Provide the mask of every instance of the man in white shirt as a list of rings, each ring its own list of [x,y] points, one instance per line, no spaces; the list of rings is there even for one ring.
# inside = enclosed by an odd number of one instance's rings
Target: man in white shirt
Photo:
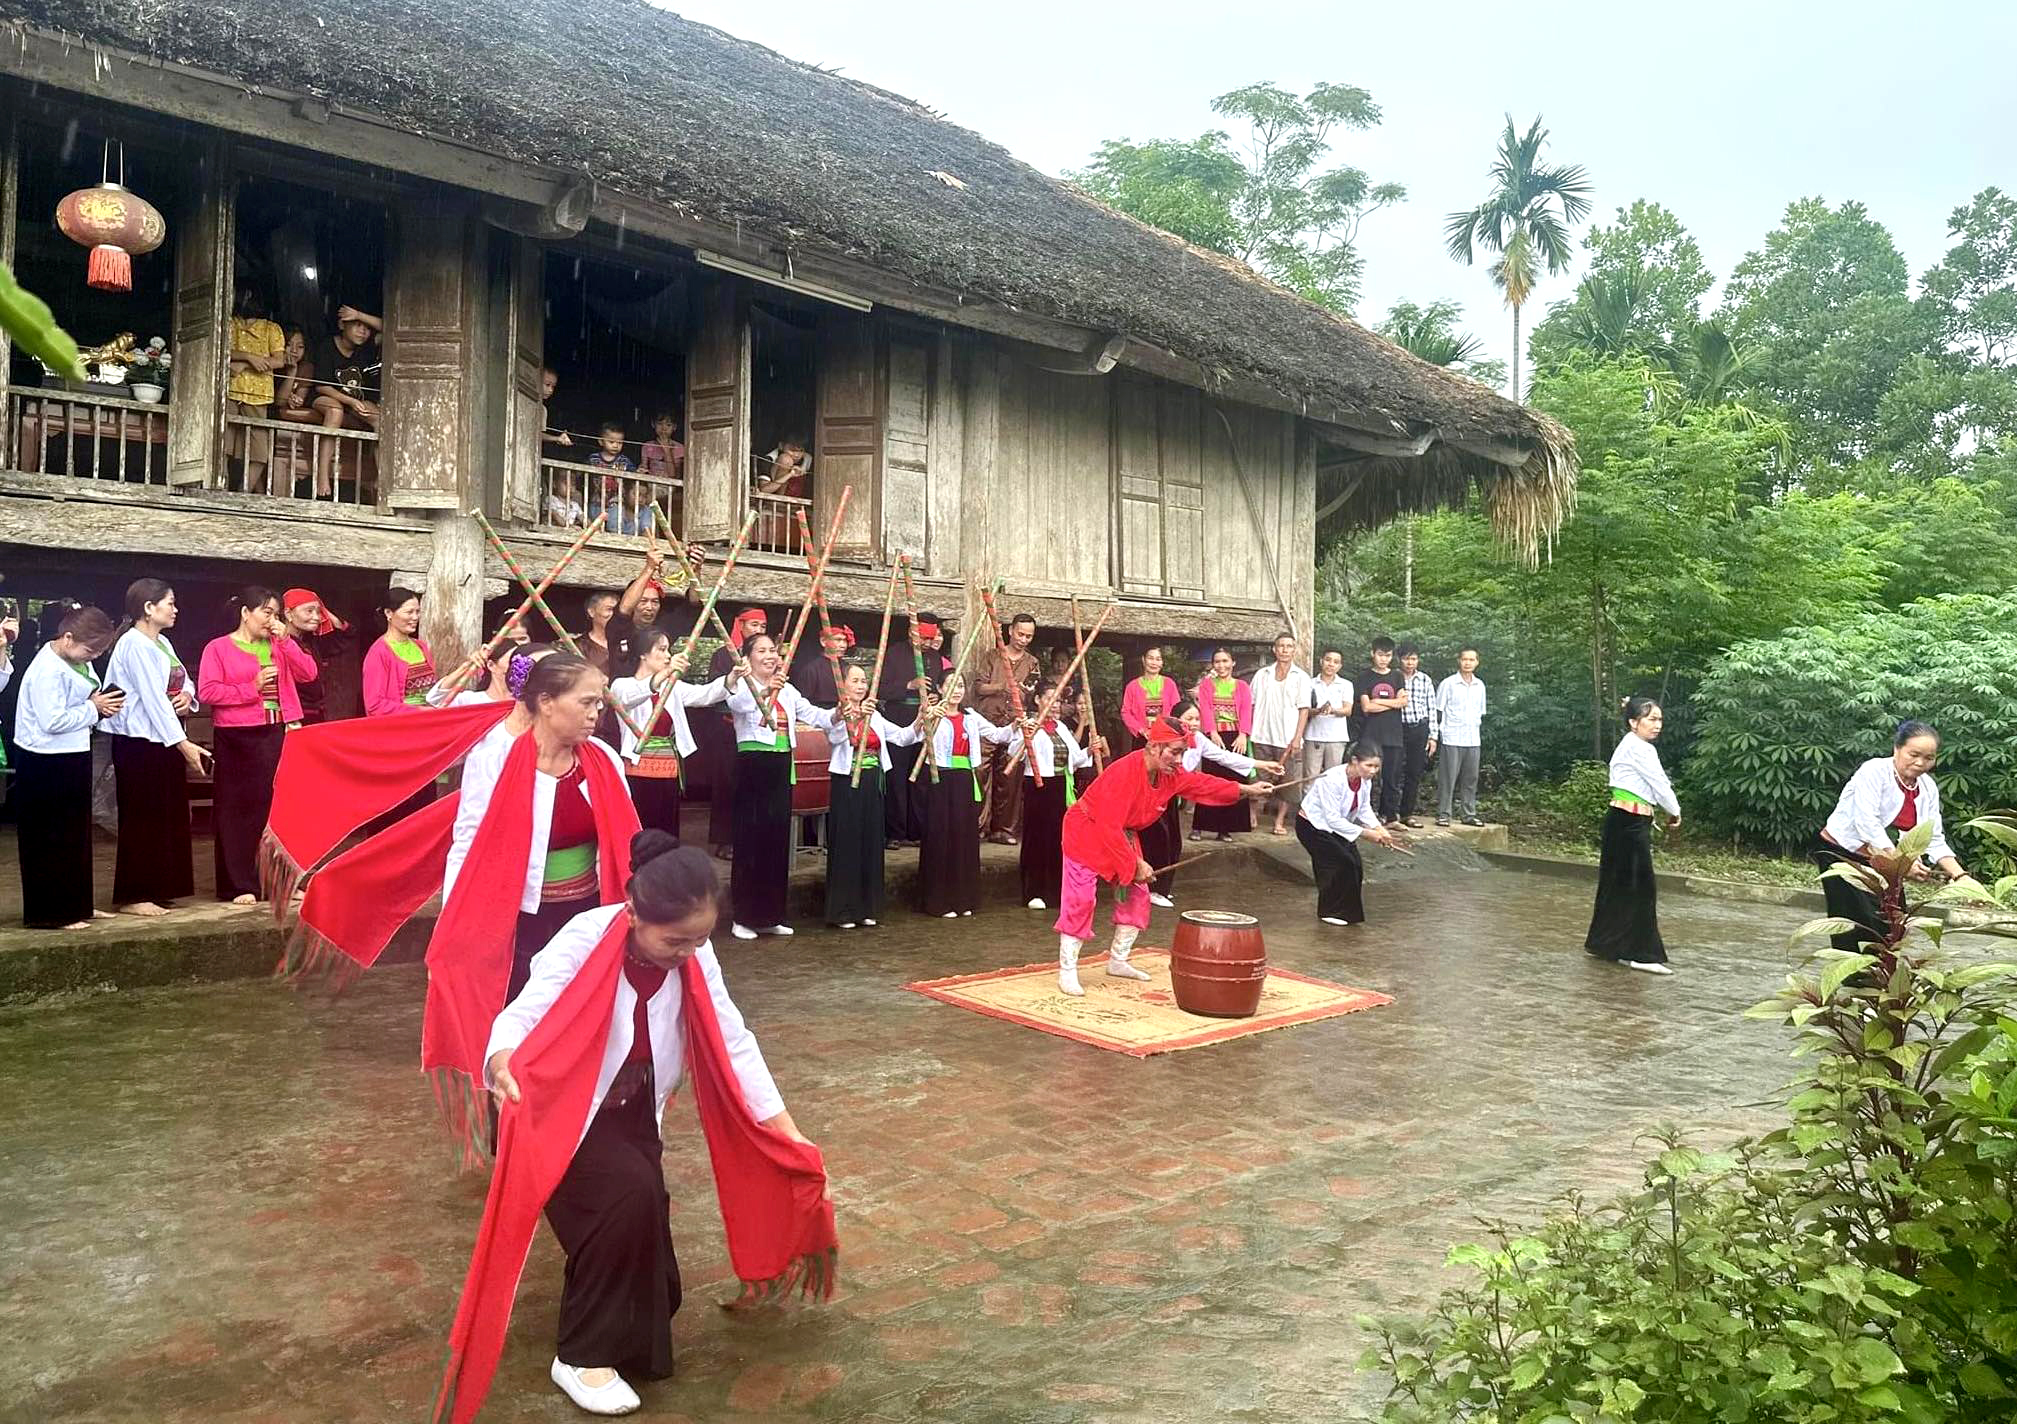
[[[1311,712],[1311,677],[1294,662],[1298,644],[1290,632],[1279,633],[1273,644],[1274,663],[1255,673],[1251,681],[1253,703],[1252,754],[1257,760],[1293,765],[1301,756],[1304,734]],[[1272,797],[1275,815],[1273,835],[1288,835],[1287,818],[1301,801],[1300,788],[1291,788]]]
[[[1487,707],[1486,685],[1474,675],[1480,661],[1476,649],[1465,648],[1458,655],[1459,672],[1444,678],[1436,693],[1436,717],[1442,754],[1439,778],[1438,826],[1450,826],[1454,809],[1460,811],[1464,825],[1482,826],[1476,807],[1476,794],[1481,752],[1481,724]],[[1436,752],[1439,740],[1432,739],[1426,747],[1431,756]]]
[[[1354,708],[1354,688],[1351,681],[1341,676],[1342,653],[1335,649],[1327,649],[1320,654],[1318,675],[1311,680],[1310,715],[1304,732],[1304,764],[1300,773],[1307,782],[1346,760],[1351,741],[1349,720]]]

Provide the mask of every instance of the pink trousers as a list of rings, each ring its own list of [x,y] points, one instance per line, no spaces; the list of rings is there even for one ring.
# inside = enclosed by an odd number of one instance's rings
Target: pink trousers
[[[1077,862],[1067,854],[1063,859],[1060,912],[1054,928],[1058,933],[1083,941],[1092,940],[1095,910],[1101,881],[1093,871]],[[1147,887],[1137,882],[1124,886],[1113,910],[1113,924],[1145,928],[1150,924],[1151,907]]]

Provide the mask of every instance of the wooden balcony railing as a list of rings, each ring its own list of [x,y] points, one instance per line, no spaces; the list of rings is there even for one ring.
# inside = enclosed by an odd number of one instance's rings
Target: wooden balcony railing
[[[645,475],[641,472],[614,470],[582,463],[545,458],[541,459],[538,522],[551,527],[580,528],[607,510],[607,517],[599,539],[643,540],[653,531],[654,505],[660,530],[677,532],[683,527],[683,479]]]
[[[123,397],[8,385],[6,391],[14,449],[3,453],[14,470],[30,473],[66,475],[84,479],[167,486],[169,407]]]
[[[750,495],[751,507],[758,515],[751,532],[750,549],[775,554],[798,555],[805,551],[799,527],[798,511],[803,510],[810,520],[812,500],[796,496],[752,491]]]
[[[226,418],[226,446],[216,486],[285,499],[311,499],[357,507],[375,507],[377,503],[379,433],[370,430],[328,429],[318,422],[264,420],[231,413]]]

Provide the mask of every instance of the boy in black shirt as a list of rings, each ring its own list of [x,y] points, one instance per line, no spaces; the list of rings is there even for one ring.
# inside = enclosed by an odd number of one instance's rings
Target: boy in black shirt
[[[345,305],[338,308],[336,334],[322,341],[314,351],[315,393],[311,404],[326,430],[378,430],[382,381],[382,359],[376,337],[382,326],[380,318]],[[342,441],[319,440],[315,496],[328,499],[333,493],[332,466]]]
[[[1382,824],[1393,825],[1401,819],[1401,769],[1405,759],[1403,734],[1400,712],[1409,702],[1401,672],[1393,666],[1395,643],[1389,638],[1379,637],[1371,645],[1369,665],[1354,675],[1353,682],[1360,715],[1355,740],[1372,742],[1382,750],[1382,769],[1379,779],[1377,809]]]

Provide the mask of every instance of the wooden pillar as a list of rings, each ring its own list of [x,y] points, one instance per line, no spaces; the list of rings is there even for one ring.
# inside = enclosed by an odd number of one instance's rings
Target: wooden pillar
[[[216,484],[222,444],[227,355],[224,344],[232,298],[235,191],[228,150],[220,135],[205,142],[186,184],[180,222],[173,228],[175,284],[173,318],[175,369],[169,395],[168,440],[168,479],[173,486]]]
[[[683,509],[686,537],[699,540],[729,540],[742,520],[750,477],[750,411],[751,335],[744,296],[737,282],[716,278],[695,284],[695,336],[688,363],[687,448]]]
[[[1316,550],[1316,463],[1318,443],[1308,422],[1297,418],[1292,445],[1292,519],[1284,522],[1290,531],[1283,554],[1291,571],[1290,599],[1305,645],[1300,659],[1314,672],[1317,664],[1317,636],[1315,616]]]
[[[816,417],[812,485],[814,526],[822,539],[845,486],[854,489],[833,549],[844,558],[872,557],[880,527],[879,512],[881,453],[876,324],[872,316],[823,312],[817,331]]]
[[[977,344],[973,350],[965,396],[959,529],[958,560],[951,569],[935,568],[934,573],[959,575],[962,571],[981,568],[988,562],[991,531],[988,496],[998,462],[1002,410],[1003,360],[993,345]]]
[[[962,493],[964,479],[965,381],[972,354],[971,339],[949,334],[937,343],[936,369],[932,383],[927,459],[928,479],[925,490],[924,541],[920,548],[907,551],[920,560],[919,569],[931,572],[957,567],[961,555]]]
[[[19,178],[20,174],[17,127],[12,90],[0,92],[0,262],[11,271],[15,265]],[[12,398],[0,398],[0,468],[12,468],[14,448],[11,426]],[[8,381],[11,368],[11,339],[4,330],[0,330],[0,385]]]

